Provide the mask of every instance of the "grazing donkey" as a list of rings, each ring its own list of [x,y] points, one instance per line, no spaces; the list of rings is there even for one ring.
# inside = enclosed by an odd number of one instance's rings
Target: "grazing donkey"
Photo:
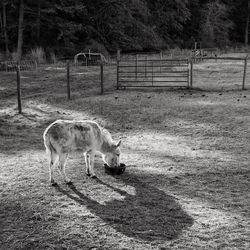
[[[100,127],[96,122],[90,121],[79,121],[57,120],[47,127],[43,135],[46,151],[49,155],[50,181],[52,185],[56,185],[54,178],[54,170],[57,165],[62,176],[67,184],[71,184],[71,180],[65,175],[65,167],[66,161],[70,152],[80,150],[84,153],[86,166],[86,172],[88,176],[95,177],[94,168],[95,152],[101,152],[104,162],[111,167],[118,167],[120,164],[120,151],[119,147],[122,141],[115,143],[108,131]]]

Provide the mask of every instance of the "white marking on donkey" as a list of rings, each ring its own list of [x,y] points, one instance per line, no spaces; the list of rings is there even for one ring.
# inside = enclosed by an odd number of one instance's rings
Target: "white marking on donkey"
[[[120,151],[119,147],[122,141],[115,143],[107,130],[100,127],[96,122],[90,121],[79,121],[57,120],[47,127],[43,135],[45,147],[49,157],[50,181],[52,185],[56,185],[54,178],[54,171],[57,165],[60,173],[68,185],[72,181],[65,175],[65,165],[69,153],[80,150],[84,153],[86,166],[86,172],[88,176],[95,177],[94,168],[95,152],[99,152],[102,154],[104,162],[111,167],[118,167],[120,164]]]

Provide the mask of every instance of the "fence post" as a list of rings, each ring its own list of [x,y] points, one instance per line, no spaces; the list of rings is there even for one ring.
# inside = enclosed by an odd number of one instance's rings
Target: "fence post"
[[[18,62],[16,66],[17,78],[17,95],[18,109],[18,113],[21,114],[22,112],[21,96],[21,92],[20,79],[20,66]]]
[[[193,61],[191,57],[190,64],[190,85],[189,83],[191,89],[193,86]]]
[[[120,61],[121,53],[120,55],[120,50],[117,50],[117,61]]]
[[[163,55],[161,50],[160,55],[160,73],[162,73],[162,63]]]
[[[103,62],[101,62],[100,66],[100,70],[101,84],[101,94],[105,93],[104,92],[103,79]]]
[[[137,81],[138,69],[138,54],[136,54],[136,79]]]
[[[194,63],[196,63],[196,56],[197,46],[197,42],[195,42],[194,47]]]
[[[116,87],[118,91],[119,87],[119,69],[120,55],[120,50],[117,50],[117,87]]]
[[[154,74],[153,69],[153,62],[152,60],[151,66],[152,80],[152,87],[154,83],[154,77],[153,72]]]
[[[35,69],[37,72],[38,66],[38,64],[36,60],[34,61],[35,63]]]
[[[69,101],[71,99],[70,86],[70,63],[67,59],[67,67],[66,65],[67,71],[67,97]]]
[[[89,60],[91,60],[91,55],[90,48],[88,54],[89,52]]]
[[[248,56],[246,56],[244,60],[244,68],[243,79],[242,86],[242,90],[245,90],[245,84],[246,76],[247,66],[247,62]]]

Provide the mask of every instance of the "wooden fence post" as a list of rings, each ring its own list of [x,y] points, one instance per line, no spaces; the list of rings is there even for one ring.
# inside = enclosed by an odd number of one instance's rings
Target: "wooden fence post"
[[[152,80],[152,87],[154,84],[154,74],[153,65],[153,61],[151,62],[151,66]]]
[[[38,66],[38,64],[36,60],[34,61],[35,65],[35,69],[37,72]]]
[[[21,114],[22,112],[21,96],[21,90],[20,81],[21,83],[20,78],[20,67],[19,62],[16,66],[17,78],[17,95],[18,109],[18,113]]]
[[[138,71],[138,54],[136,54],[136,79],[137,81]]]
[[[190,84],[189,85],[191,89],[193,86],[193,60],[191,57],[190,64]]]
[[[194,47],[194,63],[196,63],[196,56],[197,46],[197,42],[195,42]]]
[[[101,94],[105,93],[104,92],[103,79],[103,62],[101,62],[100,67],[100,74],[101,80],[100,78],[101,82]]]
[[[246,76],[247,66],[247,62],[248,56],[246,56],[244,60],[244,68],[243,79],[242,86],[242,90],[245,90],[245,84]]]
[[[161,50],[160,55],[160,73],[162,73],[162,63],[163,55]]]
[[[120,50],[117,50],[117,84],[116,88],[118,91],[119,87],[119,70],[120,58],[121,58],[120,54]]]
[[[120,50],[117,50],[117,61],[120,61],[121,58],[119,57],[121,57]]]
[[[70,87],[70,63],[71,62],[67,61],[67,67],[66,65],[67,71],[67,97],[69,101],[71,99],[71,95],[70,90],[71,92]]]

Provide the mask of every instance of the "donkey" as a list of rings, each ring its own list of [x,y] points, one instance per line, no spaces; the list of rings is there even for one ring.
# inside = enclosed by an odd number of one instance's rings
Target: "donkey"
[[[43,135],[46,151],[49,156],[49,165],[50,181],[52,185],[56,185],[54,178],[54,171],[57,165],[61,175],[67,184],[71,184],[72,183],[65,173],[65,167],[68,156],[69,153],[79,150],[84,153],[86,168],[86,174],[94,179],[96,176],[94,170],[95,153],[97,152],[101,153],[103,161],[110,167],[116,167],[120,166],[120,156],[121,152],[119,147],[122,141],[115,143],[112,139],[111,134],[105,129],[100,127],[96,122],[84,120],[82,121],[57,120],[47,127]]]

